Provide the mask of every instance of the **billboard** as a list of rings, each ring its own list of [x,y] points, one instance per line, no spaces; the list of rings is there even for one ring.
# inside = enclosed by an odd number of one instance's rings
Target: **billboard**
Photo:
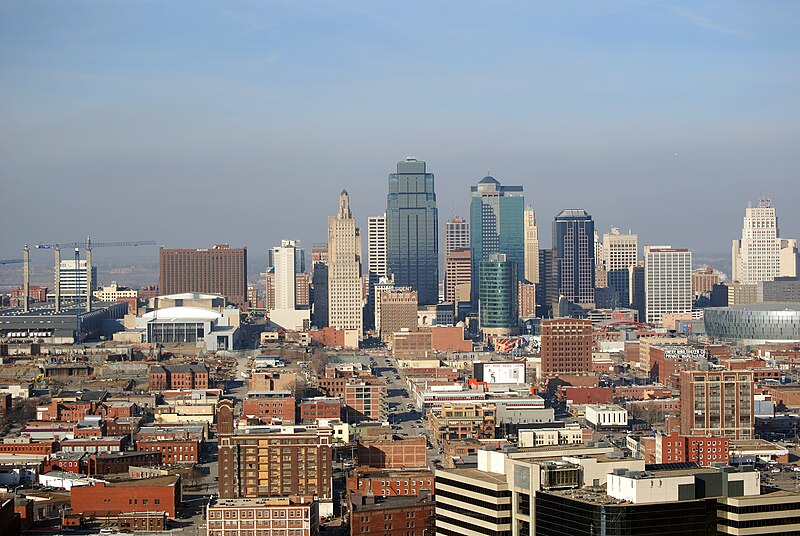
[[[474,374],[475,379],[481,382],[500,384],[527,384],[525,376],[525,362],[474,362]]]

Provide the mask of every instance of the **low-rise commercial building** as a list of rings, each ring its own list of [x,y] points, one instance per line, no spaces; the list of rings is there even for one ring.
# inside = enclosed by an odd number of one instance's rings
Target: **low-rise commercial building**
[[[209,504],[206,513],[206,521],[208,529],[208,536],[287,536],[316,536],[319,532],[319,504],[312,496],[291,496],[279,498],[252,498],[218,499]]]
[[[180,478],[177,474],[139,480],[126,480],[114,482],[97,482],[87,486],[72,487],[71,492],[71,508],[73,513],[81,514],[85,517],[106,518],[132,512],[166,512],[171,519],[176,517],[177,509],[182,500]]]

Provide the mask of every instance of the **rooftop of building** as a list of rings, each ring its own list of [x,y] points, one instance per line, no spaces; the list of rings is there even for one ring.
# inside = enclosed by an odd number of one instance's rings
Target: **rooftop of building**
[[[361,496],[352,493],[350,497],[352,510],[357,513],[381,510],[409,508],[415,506],[421,506],[428,505],[433,506],[434,502],[431,496],[370,496],[364,497],[365,499],[374,501],[367,504],[359,504],[355,502]]]
[[[773,450],[780,450],[787,451],[786,447],[781,446],[763,439],[754,438],[752,439],[745,439],[739,440],[731,439],[729,443],[731,451],[750,449],[756,450],[760,449]]]
[[[52,399],[75,399],[82,402],[103,401],[108,397],[108,391],[104,390],[82,389],[63,389]]]
[[[144,320],[163,321],[190,320],[207,320],[211,321],[220,319],[223,315],[215,310],[188,306],[180,306],[176,307],[170,307],[154,310],[141,315]]]
[[[714,307],[707,309],[710,311],[719,310],[723,310],[753,312],[775,312],[779,311],[796,312],[800,312],[800,302],[761,302],[727,307]]]
[[[462,469],[438,469],[434,472],[436,476],[443,476],[454,480],[458,480],[461,478],[466,478],[483,481],[498,485],[507,485],[506,475],[479,470],[475,468],[464,468]]]
[[[19,318],[23,319],[28,318],[53,317],[69,319],[74,319],[77,313],[76,308],[80,308],[81,312],[79,316],[84,317],[104,312],[111,307],[119,304],[116,302],[98,302],[92,301],[92,312],[87,312],[85,305],[77,306],[73,303],[62,303],[59,313],[56,313],[54,303],[41,303],[31,304],[28,312],[25,312],[22,307],[17,307],[0,310],[0,317],[9,318]]]
[[[225,297],[221,295],[203,293],[191,292],[182,293],[167,295],[163,295],[156,297],[160,300],[201,300],[224,299]]]
[[[157,486],[168,486],[175,485],[181,477],[177,475],[168,475],[139,479],[131,479],[125,476],[115,477],[106,475],[108,482],[107,486],[114,487],[134,487]]]
[[[215,499],[210,505],[211,508],[247,508],[266,507],[297,506],[310,505],[314,503],[314,498],[310,496],[294,496],[290,497],[260,498]]]
[[[391,476],[402,477],[413,477],[419,475],[433,476],[433,472],[429,469],[425,468],[420,468],[388,469],[364,467],[359,466],[354,469],[354,471],[358,476],[371,478]]]

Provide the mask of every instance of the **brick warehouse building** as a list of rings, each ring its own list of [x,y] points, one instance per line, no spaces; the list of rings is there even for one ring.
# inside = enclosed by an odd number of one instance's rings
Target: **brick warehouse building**
[[[127,480],[116,482],[100,482],[87,486],[77,486],[72,488],[70,492],[72,513],[81,514],[86,517],[114,517],[120,514],[135,512],[166,512],[169,517],[175,519],[176,511],[182,500],[180,475],[170,475],[152,478],[137,480]]]
[[[230,248],[228,244],[218,244],[209,249],[168,249],[161,247],[159,255],[160,295],[168,295],[192,292],[216,294],[224,296],[232,303],[241,308],[247,308],[247,248]]]
[[[137,441],[136,448],[138,452],[157,453],[161,454],[163,463],[167,464],[180,463],[198,463],[200,455],[200,441],[187,439],[183,440],[178,439],[172,440],[158,439],[160,440],[151,440]]]
[[[209,385],[209,375],[207,367],[201,364],[182,364],[166,366],[159,365],[151,367],[149,374],[150,390],[191,389],[208,389]]]

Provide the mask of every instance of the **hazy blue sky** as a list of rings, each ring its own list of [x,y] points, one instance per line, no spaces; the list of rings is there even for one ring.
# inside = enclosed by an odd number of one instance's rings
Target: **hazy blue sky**
[[[738,235],[746,202],[762,195],[773,197],[784,236],[800,237],[800,2],[656,2],[642,1],[398,2],[72,1],[2,0],[0,4],[0,179],[2,196],[0,258],[18,257],[23,243],[76,240],[90,233],[97,240],[153,239],[168,246],[203,247],[221,241],[248,246],[252,258],[284,238],[297,237],[307,246],[326,240],[326,217],[337,210],[337,194],[346,187],[358,223],[365,229],[366,216],[384,212],[388,175],[407,154],[425,160],[435,174],[441,223],[454,212],[465,215],[469,187],[489,171],[503,183],[524,185],[527,199],[536,209],[544,245],[550,245],[550,221],[561,208],[584,208],[593,215],[601,232],[614,225],[640,233],[640,243],[668,243],[691,248],[699,254],[729,254],[731,240]]]

